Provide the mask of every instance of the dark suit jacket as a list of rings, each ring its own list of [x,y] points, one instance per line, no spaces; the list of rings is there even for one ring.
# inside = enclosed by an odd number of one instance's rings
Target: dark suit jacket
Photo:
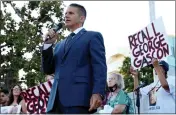
[[[56,97],[57,89],[59,90],[59,97],[60,101],[64,107],[78,106],[82,106],[89,107],[90,105],[90,99],[92,94],[99,94],[104,95],[105,91],[107,71],[104,42],[101,33],[97,32],[89,31],[85,31],[87,30],[83,29],[78,33],[76,34],[68,47],[69,48],[65,51],[64,52],[64,47],[66,40],[67,39],[60,41],[62,42],[57,43],[54,49],[51,47],[46,50],[42,50],[43,69],[46,74],[50,74],[55,73],[54,83],[53,84],[50,95],[47,107],[47,111],[51,111],[53,109],[54,103],[54,99],[58,97]]]

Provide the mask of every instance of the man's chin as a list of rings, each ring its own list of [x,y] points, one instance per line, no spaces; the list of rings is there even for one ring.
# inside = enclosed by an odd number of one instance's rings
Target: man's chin
[[[70,25],[69,27],[69,25],[65,25],[65,27],[69,30]]]
[[[69,24],[64,24],[66,25],[64,26],[68,28],[72,26]]]

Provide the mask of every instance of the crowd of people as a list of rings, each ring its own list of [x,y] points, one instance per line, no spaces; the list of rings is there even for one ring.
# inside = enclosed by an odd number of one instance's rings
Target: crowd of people
[[[148,96],[149,98],[149,103],[147,103],[147,113],[175,113],[175,106],[174,102],[175,98],[175,90],[174,86],[167,81],[167,73],[169,69],[169,65],[164,61],[158,61],[157,59],[153,59],[153,64],[154,70],[158,76],[158,81],[155,83],[150,84],[146,87],[140,88],[140,92],[141,94],[144,98]],[[104,113],[111,112],[109,113],[115,114],[119,113],[130,114],[135,113],[134,103],[133,103],[131,99],[125,91],[123,90],[125,87],[123,76],[116,71],[112,71],[114,72],[109,72],[107,75],[107,86],[103,101],[101,105],[97,110],[101,113],[105,106],[107,106],[107,105],[112,108],[109,112],[107,109]],[[6,89],[4,89],[4,88],[0,90],[0,105],[1,107],[6,106],[12,106],[21,105],[21,113],[27,113],[27,111],[25,103],[23,97],[19,95],[22,91],[22,89],[20,85],[15,85],[15,86],[11,88],[10,92]],[[139,85],[138,81],[139,74],[131,65],[130,71],[133,76],[134,82],[134,91]],[[54,79],[54,74],[50,74],[52,75],[46,75],[45,79],[46,81]],[[169,108],[167,104],[160,104],[162,103],[168,103],[173,106]],[[17,111],[13,111],[13,108],[10,113],[14,113]],[[158,93],[157,97],[156,93]],[[165,101],[167,102],[162,102]]]
[[[23,114],[27,113],[27,109],[26,104],[24,99],[21,95],[21,93],[24,89],[23,90],[21,86],[17,84],[17,85],[14,86],[9,90],[5,88],[0,88],[0,107],[10,106],[14,106],[13,107],[8,113],[13,113],[11,114],[15,113],[13,114],[17,113],[17,109],[19,109],[15,107],[19,105],[21,106],[21,108],[20,113],[24,113]],[[52,74],[50,75],[46,75],[45,77],[45,81],[48,81],[53,79],[54,77],[54,75]]]
[[[99,113],[126,114],[130,114],[135,113],[135,107],[131,99],[125,91],[123,90],[125,86],[122,75],[115,71],[107,73],[107,67],[106,63],[104,42],[102,34],[98,32],[85,30],[83,27],[87,14],[86,9],[82,5],[76,4],[70,4],[66,11],[65,16],[65,25],[72,33],[65,39],[55,44],[59,37],[56,31],[52,29],[49,29],[48,33],[46,33],[42,51],[42,64],[44,73],[50,75],[46,77],[46,81],[54,78],[54,83],[53,83],[48,102],[47,109],[46,113],[71,114],[85,114]],[[140,89],[140,93],[142,94],[142,97],[149,96],[150,101],[146,113],[175,113],[175,108],[169,108],[168,105],[160,104],[163,100],[167,99],[167,102],[173,106],[175,106],[175,89],[174,91],[175,86],[171,85],[167,80],[167,73],[169,69],[169,65],[164,61],[158,61],[157,59],[153,59],[152,62],[153,67],[157,74],[159,80],[156,84],[152,84]],[[10,91],[10,94],[6,89],[1,90],[1,106],[6,106],[21,105],[21,113],[27,113],[26,106],[24,100],[20,95],[20,93],[22,90],[19,85],[15,85]],[[129,68],[134,80],[134,89],[136,89],[139,85],[138,81],[139,73],[131,67]],[[106,110],[106,106],[110,108],[109,110]],[[153,97],[157,95],[157,98]]]
[[[10,93],[7,89],[2,89],[0,92],[0,98],[1,96],[0,101],[1,107],[8,106],[14,106],[14,107],[18,105],[21,105],[21,113],[27,113],[27,108],[24,100],[22,96],[20,95],[22,91],[22,89],[20,85],[16,85],[14,86],[10,89]],[[15,112],[13,107],[12,110],[9,112],[7,113],[16,113],[16,110]]]

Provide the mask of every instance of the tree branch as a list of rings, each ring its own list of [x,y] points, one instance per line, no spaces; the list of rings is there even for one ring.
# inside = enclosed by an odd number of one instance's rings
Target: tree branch
[[[15,12],[21,19],[23,22],[24,20],[24,18],[22,18],[18,11],[17,12],[17,8],[16,10],[15,8],[11,2],[9,3]]]
[[[0,45],[0,49],[9,45],[10,44],[6,44],[4,45]]]

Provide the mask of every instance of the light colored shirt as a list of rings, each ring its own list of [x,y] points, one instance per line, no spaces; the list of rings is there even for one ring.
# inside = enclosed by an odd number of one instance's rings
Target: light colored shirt
[[[81,28],[78,28],[74,31],[72,32],[76,34],[79,32],[83,29],[83,27],[79,27]],[[44,44],[43,49],[44,50],[48,49],[52,44]]]
[[[79,32],[83,29],[83,27],[79,27],[81,28],[78,28],[74,31],[72,31],[76,34]]]
[[[140,89],[140,91],[142,95],[142,101],[143,99],[142,103],[146,103],[141,105],[146,105],[141,109],[144,111],[140,113],[161,113],[159,114],[164,113],[175,113],[175,86],[171,84],[168,81],[170,92],[166,92],[166,90],[162,87],[158,87],[162,85],[160,83],[159,81],[158,85],[155,83],[153,83],[147,86]],[[156,88],[153,88],[154,87]]]

